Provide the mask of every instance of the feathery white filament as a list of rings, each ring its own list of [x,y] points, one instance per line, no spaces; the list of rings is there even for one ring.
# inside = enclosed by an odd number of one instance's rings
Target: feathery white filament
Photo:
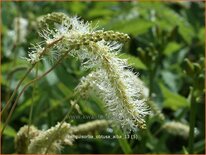
[[[66,18],[59,24],[55,24],[55,29],[53,30],[48,29],[42,31],[42,35],[46,40],[46,44],[51,50],[60,51],[64,51],[72,47],[73,50],[71,50],[70,55],[75,56],[81,61],[83,67],[87,69],[92,69],[96,71],[90,74],[97,77],[94,79],[96,80],[90,81],[91,85],[95,88],[99,95],[105,103],[107,108],[111,115],[114,120],[120,123],[123,128],[127,130],[136,130],[138,127],[143,128],[145,127],[145,123],[144,118],[149,112],[144,100],[141,95],[142,85],[138,81],[136,75],[131,71],[124,69],[128,67],[126,60],[119,59],[116,55],[120,50],[122,46],[122,42],[128,41],[129,36],[122,33],[110,31],[95,31],[88,22],[81,21],[76,17],[73,18]],[[42,48],[40,47],[36,52],[34,51],[29,54],[29,59],[33,62],[39,61],[41,58]]]

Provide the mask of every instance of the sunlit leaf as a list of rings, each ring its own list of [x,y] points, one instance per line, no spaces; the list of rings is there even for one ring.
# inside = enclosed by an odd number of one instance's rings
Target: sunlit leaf
[[[165,48],[164,53],[168,56],[174,53],[175,52],[177,52],[181,47],[181,45],[175,42],[171,42],[166,46],[166,50]]]
[[[15,137],[16,136],[16,132],[15,129],[8,125],[7,126],[5,129],[3,134],[10,137]],[[4,126],[4,123],[1,122],[1,131]]]

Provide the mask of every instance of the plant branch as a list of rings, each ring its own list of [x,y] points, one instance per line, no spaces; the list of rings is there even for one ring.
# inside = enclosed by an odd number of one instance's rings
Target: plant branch
[[[72,111],[74,109],[76,102],[71,106],[71,110],[70,108],[69,110],[66,114],[64,118],[62,120],[57,130],[53,136],[52,140],[51,140],[46,149],[45,154],[47,154],[53,142],[57,137],[58,136],[58,132],[61,128],[61,127]]]
[[[39,80],[45,76],[55,68],[65,57],[69,53],[70,49],[69,51],[65,52],[65,54],[57,60],[57,61],[50,69],[40,76],[32,80],[26,84],[20,93],[17,97],[12,107],[11,111],[10,111],[4,126],[1,132],[1,136],[2,135],[7,125],[14,110],[19,100],[19,99],[26,89],[33,83]]]
[[[12,95],[9,99],[4,108],[1,112],[1,116],[4,112],[6,108],[7,110],[7,108],[11,102],[14,98],[20,86],[24,80],[31,71],[35,66],[36,65],[38,61],[35,62],[34,61],[31,67],[30,67],[22,78],[17,85]],[[40,53],[39,58],[40,58],[47,53],[49,48],[50,48],[56,44],[63,39],[63,36],[58,37],[60,38],[55,39],[52,41],[46,44],[46,46],[44,47],[42,52]]]
[[[37,64],[33,64],[26,72],[25,74],[21,79],[17,85],[14,91],[8,101],[3,109],[2,108],[1,115],[3,115],[3,114],[11,102],[14,98],[20,86],[24,80],[32,70],[35,66]]]
[[[193,88],[190,88],[190,97],[189,95],[190,99],[191,106],[190,109],[190,123],[189,138],[189,153],[193,154],[194,152],[194,136],[195,120],[196,111],[195,104],[196,104],[195,101],[194,92]]]
[[[29,137],[30,128],[32,120],[33,108],[34,102],[34,98],[36,90],[36,81],[33,85],[32,99],[32,101],[29,114],[29,118],[28,131],[28,135]],[[37,63],[36,69],[35,78],[39,77],[38,76],[38,65]]]

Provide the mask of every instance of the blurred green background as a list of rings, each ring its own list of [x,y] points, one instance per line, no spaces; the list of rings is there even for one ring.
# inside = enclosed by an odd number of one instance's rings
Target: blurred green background
[[[131,39],[123,48],[119,56],[122,58],[127,58],[130,65],[134,68],[134,72],[138,72],[140,78],[148,88],[151,100],[153,105],[158,107],[164,116],[164,119],[157,113],[147,118],[147,129],[136,131],[137,139],[80,139],[74,142],[73,146],[66,146],[61,153],[185,153],[189,152],[188,144],[190,137],[185,138],[178,135],[168,133],[167,129],[160,130],[165,122],[176,121],[190,125],[190,117],[191,111],[194,111],[195,127],[198,133],[194,139],[194,153],[204,153],[205,141],[205,129],[204,78],[204,49],[205,45],[204,8],[204,2],[175,2],[171,3],[167,2],[87,2],[2,2],[2,37],[1,68],[2,72],[1,89],[2,106],[3,106],[19,80],[23,75],[28,64],[22,57],[26,57],[31,43],[35,43],[43,40],[38,36],[36,22],[37,17],[53,12],[62,12],[72,16],[76,15],[87,21],[92,21],[93,26],[98,25],[98,29],[112,30],[126,33],[130,35]],[[89,72],[82,69],[79,62],[75,58],[69,57],[46,77],[38,82],[34,93],[34,107],[32,123],[40,129],[47,129],[54,125],[63,118],[69,108],[75,86],[79,83],[81,77],[85,76]],[[32,101],[32,87],[30,87],[20,99],[19,103],[12,116],[9,126],[6,130],[2,138],[2,153],[14,153],[14,138],[19,128],[28,123],[29,117],[29,113]],[[98,116],[106,114],[103,104],[94,94],[87,100],[80,100],[78,103],[83,114],[90,116]],[[25,42],[15,42],[13,31],[15,28],[14,20],[18,17],[25,18],[28,23],[26,28],[27,32]],[[43,60],[39,67],[39,75],[51,67],[52,63]],[[87,119],[66,120],[74,125],[90,121],[92,121]],[[101,134],[110,135],[116,135],[111,128],[100,132]],[[24,80],[27,82],[35,77],[35,70]],[[4,123],[6,117],[1,120]],[[118,134],[124,134],[120,130]],[[72,114],[77,115],[75,110]],[[189,90],[193,88],[193,93]]]

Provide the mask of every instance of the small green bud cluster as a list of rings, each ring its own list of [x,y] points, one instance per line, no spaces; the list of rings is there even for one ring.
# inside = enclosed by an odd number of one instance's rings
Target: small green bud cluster
[[[45,40],[46,45],[45,47],[41,47],[40,45],[33,51],[29,53],[29,58],[27,58],[28,61],[33,64],[39,61],[44,57],[42,56],[46,56],[49,52],[42,52],[42,48],[45,51],[54,51],[49,53],[61,53],[61,51],[65,51],[71,48],[75,49],[76,50],[80,49],[82,45],[87,46],[92,42],[96,43],[101,41],[108,42],[119,42],[123,43],[129,40],[129,36],[127,34],[111,31],[104,31],[100,30],[98,31],[94,31],[89,23],[85,23],[77,18],[75,17],[71,18],[62,13],[53,13],[43,16],[38,19],[38,22],[40,26],[40,36],[44,38]],[[56,55],[60,55],[58,54],[53,54]]]
[[[204,86],[203,84],[205,80],[205,75],[204,77],[205,71],[205,66],[204,68],[205,62],[204,58],[201,58],[197,61],[199,62],[193,62],[190,60],[186,58],[183,63],[182,66],[183,66],[183,70],[187,78],[190,80],[191,84],[190,91],[193,91],[194,99],[195,97],[195,102],[200,103],[200,102],[204,102],[204,93],[206,93],[202,90],[204,90]]]
[[[121,42],[123,43],[128,41],[129,40],[129,36],[127,34],[111,31],[98,31],[88,34],[86,34],[81,37],[81,42],[82,40],[83,44],[89,44],[90,41],[95,42],[102,41],[100,40],[110,41],[114,41]]]
[[[37,20],[38,25],[41,29],[48,26],[48,24],[52,24],[56,23],[60,24],[65,21],[68,23],[70,22],[70,18],[63,13],[57,12],[52,12],[54,13],[50,13],[46,15],[40,16]]]
[[[129,36],[127,34],[111,31],[95,31],[95,32],[84,34],[77,38],[67,38],[66,40],[70,43],[74,45],[88,45],[92,42],[98,42],[103,40],[106,41],[114,41],[121,42],[123,43],[128,41],[129,40]]]

